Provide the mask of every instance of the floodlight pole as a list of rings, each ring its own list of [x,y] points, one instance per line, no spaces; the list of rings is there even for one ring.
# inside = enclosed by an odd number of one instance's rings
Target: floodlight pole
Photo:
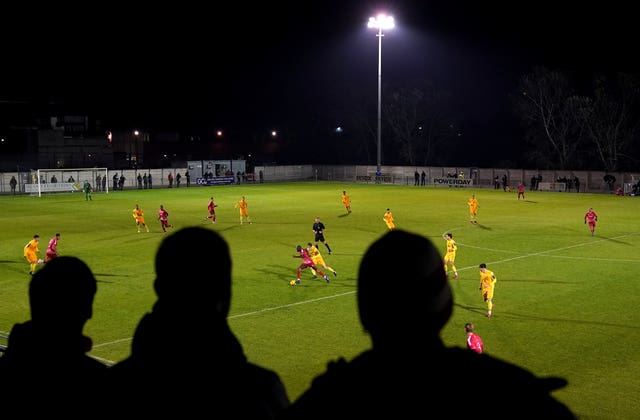
[[[379,45],[378,64],[378,96],[377,119],[377,174],[379,174],[381,170],[381,144],[382,140],[381,135],[381,88],[382,70],[381,65],[382,43],[382,39],[383,35],[382,30],[382,26],[380,24],[378,34]]]
[[[376,17],[369,17],[368,27],[378,29],[378,85],[377,134],[377,169],[376,174],[381,174],[382,133],[382,129],[381,127],[382,123],[381,106],[382,98],[381,91],[382,69],[381,65],[382,61],[381,59],[382,55],[382,45],[383,29],[392,29],[395,25],[393,17],[381,14]]]

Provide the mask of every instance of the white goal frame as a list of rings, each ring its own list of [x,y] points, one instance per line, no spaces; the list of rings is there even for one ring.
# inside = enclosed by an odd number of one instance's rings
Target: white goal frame
[[[47,193],[82,192],[85,181],[89,181],[92,187],[93,191],[101,191],[101,186],[96,187],[96,176],[107,177],[108,173],[108,168],[64,168],[50,169],[42,169],[32,170],[30,176],[30,182],[24,185],[26,193],[39,197]],[[109,193],[109,179],[107,179],[104,192]],[[57,181],[53,183],[49,181],[55,175]],[[73,177],[73,181],[69,183],[70,177]]]
[[[537,190],[540,191],[550,191],[565,192],[566,190],[566,183],[564,182],[539,182],[537,185]]]

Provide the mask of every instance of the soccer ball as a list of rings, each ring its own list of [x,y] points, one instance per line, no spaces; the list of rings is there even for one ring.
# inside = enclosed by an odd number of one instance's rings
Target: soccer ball
[[[42,259],[38,259],[37,262],[37,264],[43,264],[44,262],[44,260]]]
[[[292,286],[295,286],[296,284],[296,280],[291,280],[289,284]]]

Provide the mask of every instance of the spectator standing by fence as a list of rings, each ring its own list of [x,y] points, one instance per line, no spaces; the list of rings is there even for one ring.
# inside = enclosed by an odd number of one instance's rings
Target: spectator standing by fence
[[[16,179],[13,175],[10,181],[11,193],[15,195],[16,191],[17,180]]]

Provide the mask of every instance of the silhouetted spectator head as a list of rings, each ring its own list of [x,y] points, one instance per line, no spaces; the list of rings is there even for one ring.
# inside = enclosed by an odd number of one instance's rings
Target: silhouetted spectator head
[[[158,299],[164,306],[173,308],[172,312],[179,316],[189,318],[196,313],[217,313],[223,317],[227,316],[230,308],[231,294],[231,273],[232,265],[229,247],[224,238],[214,231],[197,227],[188,227],[177,231],[166,237],[162,242],[157,252],[155,260],[156,279],[154,286]]]
[[[97,289],[97,282],[90,268],[81,260],[75,257],[67,256],[62,256],[48,261],[43,268],[34,273],[29,288],[29,295],[31,311],[31,317],[34,322],[40,324],[46,323],[56,325],[60,328],[68,328],[80,332],[87,320],[91,318],[93,302]]]
[[[408,333],[415,334],[415,328],[419,328],[432,338],[437,336],[452,314],[453,302],[451,290],[445,274],[441,256],[431,241],[425,237],[400,230],[395,230],[389,232],[373,243],[366,252],[359,267],[358,284],[358,303],[361,322],[366,331],[370,333],[374,346],[395,341]]]

